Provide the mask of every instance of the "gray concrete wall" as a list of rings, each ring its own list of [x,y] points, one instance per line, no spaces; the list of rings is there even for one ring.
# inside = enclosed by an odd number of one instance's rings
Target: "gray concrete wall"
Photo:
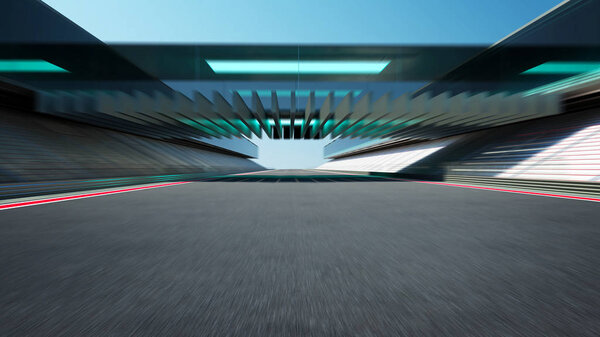
[[[219,172],[242,172],[260,170],[261,166],[248,159],[215,152],[210,150],[184,146],[119,132],[5,107],[0,109],[0,182],[37,181],[95,178]]]

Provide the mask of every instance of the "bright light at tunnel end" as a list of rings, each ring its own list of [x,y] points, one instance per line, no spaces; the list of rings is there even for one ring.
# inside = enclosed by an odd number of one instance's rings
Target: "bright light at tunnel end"
[[[370,61],[366,60],[358,61],[333,61],[329,60],[325,61],[301,61],[291,60],[287,61],[275,60],[205,60],[213,71],[218,74],[323,74],[337,74],[341,75],[360,74],[378,74],[385,69],[390,62],[389,60]]]

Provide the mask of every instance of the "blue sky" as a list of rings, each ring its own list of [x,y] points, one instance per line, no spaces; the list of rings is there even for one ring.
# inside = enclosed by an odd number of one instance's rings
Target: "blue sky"
[[[556,0],[422,0],[418,1],[388,0],[305,0],[299,1],[279,0],[45,0],[45,2],[100,39],[107,42],[200,43],[267,43],[306,44],[310,43],[349,44],[492,44],[561,2]],[[260,147],[259,163],[272,168],[305,168],[314,167],[323,162],[322,148],[328,141],[289,141],[264,139],[256,142]]]

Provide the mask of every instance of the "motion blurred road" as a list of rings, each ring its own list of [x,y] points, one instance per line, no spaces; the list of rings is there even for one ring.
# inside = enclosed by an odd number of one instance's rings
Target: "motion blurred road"
[[[283,177],[300,176],[304,179],[240,179],[191,183],[154,189],[0,211],[0,336],[569,336],[598,336],[600,332],[600,208],[598,203],[406,182],[335,176],[330,179],[310,179],[315,172],[270,172]]]

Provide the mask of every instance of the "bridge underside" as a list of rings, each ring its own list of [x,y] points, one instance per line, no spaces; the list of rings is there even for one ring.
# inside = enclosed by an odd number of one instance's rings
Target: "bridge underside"
[[[136,94],[96,92],[43,92],[38,94],[37,105],[38,111],[102,126],[124,129],[156,137],[197,139],[201,138],[264,137],[286,139],[355,138],[375,139],[386,138],[417,140],[427,140],[561,113],[560,97],[556,95],[530,95],[499,93],[491,95],[487,93],[450,95],[446,92],[433,97],[428,93],[413,97],[408,93],[394,98],[389,92],[377,98],[371,91],[360,91],[359,98],[351,91],[340,97],[333,91],[327,93],[320,107],[316,106],[316,91],[308,91],[305,97],[306,107],[296,107],[296,91],[277,90],[265,95],[256,91],[245,93],[234,91],[227,96],[215,91],[211,101],[196,90],[191,98],[181,93],[170,96],[160,93],[149,95],[140,92]],[[279,103],[283,98],[285,105]]]

